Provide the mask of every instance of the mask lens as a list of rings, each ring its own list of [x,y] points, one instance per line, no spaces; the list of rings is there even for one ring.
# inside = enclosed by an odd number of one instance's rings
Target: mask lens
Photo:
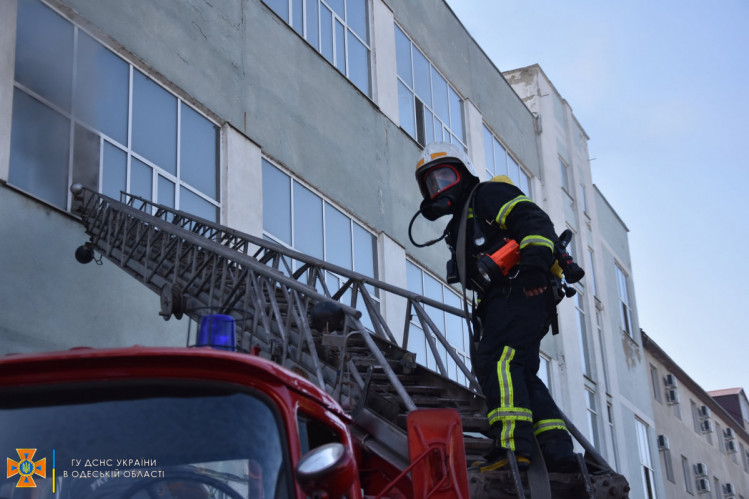
[[[457,183],[459,179],[457,172],[452,166],[446,165],[442,165],[433,168],[426,174],[424,180],[427,192],[432,199],[441,192]]]

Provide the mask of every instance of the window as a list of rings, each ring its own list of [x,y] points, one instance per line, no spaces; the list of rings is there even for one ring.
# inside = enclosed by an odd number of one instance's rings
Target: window
[[[580,198],[584,214],[588,215],[588,210],[587,201],[586,190],[585,185],[581,183],[580,186]]]
[[[456,308],[461,309],[462,305],[460,297],[450,288],[412,262],[407,261],[407,290],[422,295]],[[464,321],[461,317],[447,313],[429,306],[424,306],[425,310],[435,325],[443,334],[467,368],[471,369],[469,337]],[[428,368],[438,372],[438,367],[416,313],[412,313],[408,333],[408,340],[407,349],[416,354],[416,362]],[[448,355],[440,342],[433,337],[437,345],[438,352],[445,365],[449,378],[467,386],[468,381],[463,373]]]
[[[701,417],[698,408],[696,404],[693,400],[690,400],[690,406],[693,418],[693,428],[696,433],[700,434],[702,433],[701,422]]]
[[[747,450],[742,443],[739,444],[740,452],[742,457],[742,461],[743,467],[745,472],[749,473],[749,450]]]
[[[595,392],[590,389],[586,389],[586,405],[588,420],[588,429],[592,444],[596,449],[600,450],[600,441],[598,431],[598,413]]]
[[[613,455],[611,460],[614,462],[614,467],[617,471],[619,469],[618,462],[618,456],[617,443],[615,435],[615,430],[613,412],[613,405],[609,402],[607,402],[607,415],[609,431],[609,435],[611,439],[612,443],[613,451],[612,449]]]
[[[648,426],[638,419],[635,419],[641,468],[641,476],[643,483],[643,488],[645,492],[645,497],[649,499],[656,499],[656,494],[654,476],[648,433]]]
[[[593,296],[598,296],[598,292],[596,276],[594,261],[594,253],[592,249],[588,247],[588,263],[589,273],[588,277],[592,287],[593,292]]]
[[[570,170],[568,165],[560,156],[559,160],[560,171],[561,181],[561,185],[565,192],[571,197],[573,192],[571,188]]]
[[[651,384],[653,392],[653,396],[655,400],[661,403],[663,402],[662,389],[661,385],[660,378],[657,368],[651,364],[650,366],[650,370]]]
[[[216,221],[220,207],[219,188],[219,128],[188,105],[76,26],[36,0],[22,0],[19,4],[9,183],[63,209],[69,209],[69,185],[77,182],[115,198],[124,191]]]
[[[532,197],[530,190],[530,178],[507,151],[493,133],[484,125],[484,142],[487,178],[490,179],[498,175],[505,175],[509,177],[517,187],[521,189],[528,197]]]
[[[689,462],[687,458],[681,455],[682,464],[682,468],[683,472],[685,489],[688,493],[693,495],[694,491],[693,484],[692,471],[690,467]]]
[[[661,452],[663,459],[664,468],[666,477],[670,482],[675,483],[672,460],[670,449],[664,448]]]
[[[575,293],[575,301],[577,326],[583,372],[589,379],[594,379],[592,362],[586,323],[586,317],[584,307],[584,298],[580,292]]]
[[[365,94],[371,96],[370,78],[369,8],[367,0],[263,0],[267,5]]]
[[[619,265],[615,265],[616,272],[618,291],[620,302],[620,327],[628,336],[633,337],[634,332],[631,315],[631,311],[628,286],[628,280],[626,275]]]
[[[376,237],[363,227],[319,195],[263,159],[262,164],[263,190],[263,219],[264,235],[270,239],[308,255],[373,278],[377,277],[378,268],[377,264]],[[332,272],[327,272],[325,282],[331,294],[335,294],[341,287],[344,281],[342,277]],[[357,300],[356,306],[362,313],[362,322],[366,327],[373,328],[363,300]],[[374,300],[378,299],[378,290],[373,287],[368,289]],[[351,296],[350,288],[344,295],[343,302]]]
[[[396,24],[395,28],[400,126],[423,146],[436,141],[456,143],[466,149],[462,100],[455,90],[400,28]]]
[[[600,310],[596,309],[595,312],[597,333],[600,352],[600,361],[602,366],[602,370],[604,378],[604,385],[607,392],[610,391],[607,359],[606,348],[604,338],[602,314]]]

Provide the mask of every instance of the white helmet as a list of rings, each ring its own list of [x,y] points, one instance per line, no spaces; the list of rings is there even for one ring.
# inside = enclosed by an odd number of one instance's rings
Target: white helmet
[[[447,142],[436,142],[427,145],[421,153],[417,162],[415,174],[421,193],[425,200],[433,199],[441,193],[454,186],[464,180],[470,180],[470,184],[477,183],[479,179],[467,154],[462,147]]]

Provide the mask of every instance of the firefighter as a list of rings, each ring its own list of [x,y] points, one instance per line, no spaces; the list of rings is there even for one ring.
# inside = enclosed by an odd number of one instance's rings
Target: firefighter
[[[466,274],[462,282],[477,295],[478,305],[473,312],[473,328],[481,331],[479,345],[472,350],[472,364],[487,401],[490,437],[494,439],[494,447],[486,456],[486,461],[476,463],[482,472],[500,469],[508,465],[507,450],[513,450],[520,468],[527,468],[533,445],[533,435],[537,437],[548,471],[570,472],[578,470],[570,436],[548,389],[538,377],[540,341],[548,330],[556,304],[550,293],[549,281],[554,260],[555,229],[548,215],[506,177],[497,177],[490,182],[480,182],[467,155],[462,148],[448,143],[432,143],[425,148],[419,158],[415,174],[423,199],[418,213],[432,221],[446,215],[452,216],[443,235],[453,255],[447,265],[448,282],[459,282],[458,270],[463,266]],[[519,242],[519,263],[509,278],[487,280],[479,271],[477,263],[480,255],[494,252],[505,243],[507,238]],[[465,224],[462,237],[460,223]],[[463,251],[457,246],[463,241]]]

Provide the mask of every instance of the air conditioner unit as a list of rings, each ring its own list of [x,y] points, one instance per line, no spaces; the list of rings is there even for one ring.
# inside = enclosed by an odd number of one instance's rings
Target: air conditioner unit
[[[694,472],[696,476],[707,476],[708,474],[708,469],[706,464],[704,463],[696,463],[694,466]]]
[[[696,480],[696,488],[699,494],[700,493],[705,493],[710,492],[710,483],[709,479],[705,478],[700,478]]]
[[[658,449],[661,450],[666,450],[670,449],[669,438],[665,435],[658,435],[657,440]]]
[[[671,388],[675,388],[678,386],[677,382],[677,378],[672,374],[667,374],[664,378],[664,382],[665,386]]]
[[[735,437],[734,432],[732,428],[726,428],[724,431],[724,438],[727,439],[732,439]]]
[[[698,408],[698,414],[700,418],[705,419],[706,419],[711,417],[711,412],[708,406],[703,405]]]
[[[711,420],[707,419],[702,421],[701,420],[700,426],[701,432],[704,433],[712,433],[713,431],[713,423]]]
[[[673,388],[666,391],[666,402],[671,405],[680,403],[679,402],[679,396],[678,391],[674,388]]]
[[[727,483],[723,485],[723,492],[724,496],[735,496],[736,494],[735,488],[732,483]]]
[[[726,441],[726,452],[729,453],[733,453],[737,452],[737,448],[736,445],[735,440],[731,439]]]

